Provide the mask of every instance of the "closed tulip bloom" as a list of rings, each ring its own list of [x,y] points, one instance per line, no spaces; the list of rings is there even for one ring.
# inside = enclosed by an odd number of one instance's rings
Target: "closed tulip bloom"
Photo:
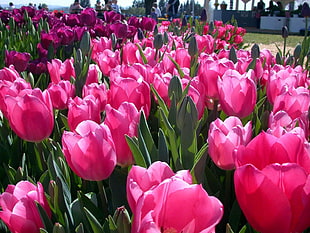
[[[40,228],[44,228],[44,226],[37,208],[36,202],[41,205],[46,212],[49,217],[51,217],[51,211],[44,193],[43,187],[41,183],[38,183],[37,186],[27,181],[21,181],[14,185],[10,185],[6,188],[5,192],[0,195],[0,218],[8,227],[12,233],[40,233]]]
[[[183,180],[189,184],[192,184],[192,178],[190,172],[186,170],[184,170],[174,173],[172,169],[167,164],[163,162],[158,161],[153,163],[152,163],[148,169],[138,166],[133,166],[130,171],[127,178],[127,184],[126,186],[128,203],[132,211],[135,212],[138,200],[144,193],[152,189],[157,186],[162,182],[167,179],[172,177],[176,177]]]
[[[235,189],[238,202],[249,223],[258,231],[264,233],[272,233],[279,232],[283,233],[298,232],[302,232],[310,226],[310,188],[309,184],[310,180],[310,175],[301,167],[294,163],[287,163],[285,164],[271,164],[261,170],[257,169],[253,164],[247,164],[237,169],[234,176]]]
[[[213,122],[210,125],[208,137],[208,152],[214,163],[220,168],[226,170],[230,170],[235,168],[235,155],[234,151],[239,148],[240,145],[246,145],[251,139],[252,124],[249,122],[243,127],[241,120],[237,117],[231,116],[223,122],[218,118]]]
[[[117,164],[122,166],[126,166],[130,165],[134,163],[134,159],[131,151],[127,143],[125,135],[128,135],[129,137],[133,137],[138,135],[138,126],[140,117],[140,113],[137,109],[132,103],[125,102],[120,105],[119,109],[115,109],[108,105],[106,107],[106,117],[104,123],[110,128],[113,140],[115,144],[117,157]]]
[[[126,78],[121,77],[111,80],[110,84],[109,101],[110,105],[114,108],[118,108],[123,102],[129,102],[133,103],[139,111],[143,110],[147,118],[148,117],[150,110],[151,105],[150,88],[149,84],[145,82],[142,78],[136,80],[132,78]]]
[[[46,91],[43,92],[39,89],[24,89],[16,96],[12,96],[6,95],[4,100],[6,105],[7,112],[10,125],[13,130],[18,136],[24,140],[28,141],[35,142],[41,141],[49,136],[52,132],[54,124],[54,118],[53,113],[52,102],[49,93]]]
[[[98,181],[106,179],[110,176],[116,164],[116,159],[115,146],[109,128],[103,124],[100,125],[95,122],[87,119],[79,124],[74,132],[64,131],[62,138],[63,153],[70,168],[80,177],[86,180]]]
[[[243,118],[251,114],[254,109],[256,102],[257,97],[256,92],[256,86],[254,82],[252,77],[254,74],[253,70],[250,70],[248,73],[241,75],[235,70],[228,70],[221,79],[218,79],[219,100],[221,107],[225,114],[232,116],[236,116],[242,118]]]
[[[78,97],[76,97],[73,99],[69,99],[68,106],[68,124],[71,131],[74,131],[78,124],[85,120],[91,120],[96,122],[99,124],[101,121],[100,110],[100,106],[98,100],[93,96],[88,95],[82,99]]]
[[[58,109],[65,109],[68,107],[68,103],[69,99],[74,97],[75,93],[75,87],[68,81],[62,80],[56,84],[54,83],[50,83],[47,89],[51,97],[53,108]]]
[[[100,111],[102,111],[104,110],[107,103],[108,99],[107,95],[108,91],[105,84],[91,83],[92,84],[84,85],[83,88],[83,96],[85,97],[89,95],[91,95],[95,97],[99,103]]]
[[[19,73],[17,72],[13,65],[10,65],[8,69],[8,67],[4,67],[4,68],[0,70],[0,80],[4,80],[13,82],[15,80],[20,77]]]
[[[5,64],[7,67],[11,65],[14,65],[15,69],[19,72],[25,71],[30,60],[31,56],[29,53],[13,51],[6,51],[5,54]]]
[[[137,232],[142,233],[151,232],[162,233],[160,232],[169,233],[185,232],[198,233],[202,233],[215,232],[215,227],[219,222],[223,215],[223,204],[216,198],[208,195],[201,185],[193,185],[189,184],[183,180],[176,178],[171,178],[165,180],[153,189],[145,193],[138,201],[137,208],[135,212],[132,227],[132,233]]]
[[[304,112],[308,111],[308,110],[310,106],[310,96],[309,89],[302,87],[294,88],[290,88],[286,87],[281,94],[276,97],[274,102],[273,111],[275,113],[281,110],[283,110],[287,112],[292,119],[295,119],[301,116]]]

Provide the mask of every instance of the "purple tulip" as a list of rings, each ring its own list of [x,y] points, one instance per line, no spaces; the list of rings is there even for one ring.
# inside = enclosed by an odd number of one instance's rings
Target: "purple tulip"
[[[5,65],[7,66],[14,65],[15,69],[19,72],[25,71],[30,60],[31,55],[28,53],[24,52],[10,51],[6,51],[5,54]]]

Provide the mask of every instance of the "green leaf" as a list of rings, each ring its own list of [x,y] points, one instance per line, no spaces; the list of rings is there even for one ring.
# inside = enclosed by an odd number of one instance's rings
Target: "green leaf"
[[[164,101],[160,96],[156,90],[153,85],[149,86],[151,87],[151,90],[156,97],[157,100],[160,108],[163,110],[165,115],[168,116],[169,111],[167,106],[166,105]]]
[[[147,64],[148,62],[147,58],[146,58],[142,49],[140,45],[138,44],[135,45],[137,46],[141,57],[144,64]]]
[[[96,219],[103,221],[104,218],[102,210],[99,209],[97,205],[97,198],[95,193],[90,193],[86,194],[91,197],[90,198],[86,196],[83,192],[79,191],[78,194],[78,199],[81,205],[81,207],[85,207],[86,208],[98,218]]]
[[[36,205],[40,215],[42,221],[44,225],[44,227],[47,231],[48,232],[52,232],[53,230],[53,225],[50,219],[45,210],[40,204],[36,202]]]
[[[103,228],[96,218],[88,209],[84,207],[85,208],[83,208],[86,214],[88,220],[91,226],[94,233],[104,233]]]
[[[176,67],[176,69],[177,69],[179,74],[182,79],[185,75],[179,64],[170,56],[168,56],[168,57]]]
[[[158,152],[156,147],[152,136],[149,128],[143,111],[142,110],[140,117],[140,122],[138,127],[139,133],[139,138],[140,136],[142,137],[144,141],[152,161],[156,161]],[[140,138],[137,139],[140,141]]]
[[[109,185],[111,190],[112,196],[113,209],[116,209],[117,207],[124,206],[127,208],[129,208],[129,207],[126,196],[127,196],[126,193],[127,173],[127,168],[122,169],[120,168],[115,168],[113,172],[109,178]]]
[[[168,88],[168,94],[170,99],[172,99],[172,95],[174,94],[176,98],[176,102],[179,102],[182,96],[182,91],[183,93],[181,81],[179,77],[177,76],[173,76],[173,77],[170,81]]]
[[[206,166],[207,154],[208,145],[206,142],[196,154],[194,160],[194,164],[191,170],[191,173],[192,175],[195,179],[197,183],[202,183],[204,174],[205,166]]]
[[[78,233],[84,233],[84,231],[83,224],[81,223],[76,227],[75,232]]]
[[[226,227],[226,233],[234,233],[229,224],[227,224]]]
[[[64,228],[61,224],[57,223],[54,225],[53,231],[51,232],[56,233],[65,233],[65,229]]]
[[[142,153],[139,148],[138,144],[134,141],[135,140],[127,135],[125,135],[126,139],[127,142],[130,149],[133,154],[133,156],[135,160],[136,165],[147,168],[147,165]]]
[[[167,144],[166,138],[161,128],[159,128],[158,137],[158,157],[159,161],[165,162],[169,164],[169,152]]]

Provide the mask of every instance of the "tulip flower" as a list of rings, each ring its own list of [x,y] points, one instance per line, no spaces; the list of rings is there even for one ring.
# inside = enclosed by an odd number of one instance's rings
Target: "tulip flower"
[[[152,163],[148,169],[138,166],[133,166],[130,171],[127,178],[127,184],[126,186],[128,203],[132,211],[135,212],[138,200],[144,193],[152,189],[157,186],[162,182],[167,179],[172,177],[176,177],[183,180],[189,184],[192,184],[192,178],[189,171],[185,170],[180,171],[175,174],[172,169],[167,164],[163,162],[158,161],[153,163]]]
[[[147,118],[150,111],[151,104],[150,91],[150,87],[145,81],[141,79],[137,80],[130,78],[126,78],[120,77],[114,80],[110,80],[109,104],[114,108],[118,108],[123,102],[130,102],[134,104],[138,110],[143,110]]]
[[[304,112],[308,111],[308,110],[310,106],[310,94],[308,89],[303,87],[294,88],[290,88],[286,86],[281,94],[276,97],[274,102],[273,111],[275,113],[281,110],[283,110],[287,112],[289,116],[293,119],[295,119],[301,116]]]
[[[254,138],[245,146],[240,146],[236,152],[236,168],[246,164],[253,164],[257,169],[262,169],[268,165],[273,163],[277,163],[281,164],[286,163],[296,163],[303,167],[306,171],[310,173],[310,159],[304,137],[293,132],[288,132],[283,135],[278,135],[281,137],[277,137],[268,133],[262,132]]]
[[[111,174],[116,164],[116,157],[115,146],[109,128],[103,124],[100,125],[95,122],[90,120],[86,120],[81,122],[76,128],[75,132],[64,131],[62,138],[63,153],[69,166],[77,175],[86,180],[99,181],[108,178]]]
[[[88,85],[84,85],[83,90],[83,97],[90,95],[94,96],[99,103],[100,107],[99,105],[100,112],[104,110],[107,103],[108,99],[107,95],[108,91],[105,84],[92,83]]]
[[[201,185],[192,185],[178,178],[171,178],[165,180],[151,190],[145,193],[138,201],[132,224],[132,232],[139,232],[143,233],[150,232],[154,232],[158,233],[165,232],[189,232],[193,233],[210,232],[215,232],[215,227],[219,222],[223,215],[223,204],[216,198],[208,195]]]
[[[75,93],[75,86],[68,81],[62,80],[60,82],[56,83],[50,83],[47,89],[51,97],[53,108],[58,109],[65,109],[68,107],[68,103],[69,99],[74,97]]]
[[[100,110],[100,105],[98,104],[98,100],[93,96],[88,95],[82,99],[78,97],[76,97],[73,99],[69,99],[68,106],[68,124],[71,131],[74,131],[78,124],[83,121],[86,120],[92,120],[98,123],[98,125],[101,121]]]
[[[234,179],[236,195],[239,204],[249,223],[259,232],[267,233],[282,232],[280,233],[302,232],[310,226],[310,188],[309,184],[310,180],[310,175],[301,167],[294,163],[287,163],[285,164],[271,164],[261,170],[251,164],[247,164],[239,168],[235,171]]]
[[[53,113],[52,102],[49,93],[46,91],[42,92],[41,90],[37,89],[24,89],[16,96],[12,96],[6,95],[4,100],[6,107],[9,122],[11,127],[16,134],[21,138],[27,141],[36,142],[41,141],[49,136],[52,132],[54,124],[54,118]]]
[[[0,80],[4,80],[12,82],[18,78],[20,78],[20,76],[18,72],[16,70],[13,65],[8,66],[10,67],[4,67],[4,68],[0,70]]]
[[[0,195],[0,218],[8,227],[12,233],[40,233],[40,228],[44,228],[44,226],[37,208],[36,203],[40,204],[46,212],[49,217],[51,217],[51,211],[44,193],[43,187],[41,183],[38,183],[37,186],[27,181],[21,181],[14,185],[10,185],[6,188],[5,192]]]
[[[214,163],[220,168],[226,170],[230,170],[235,168],[235,155],[234,151],[239,148],[240,144],[246,146],[251,139],[251,134],[252,126],[250,121],[243,127],[241,120],[239,118],[231,116],[223,122],[219,118],[210,124],[209,132],[208,137],[208,146],[209,144],[208,152]]]
[[[221,107],[225,114],[239,117],[243,118],[251,114],[254,109],[256,102],[256,86],[254,82],[252,77],[254,74],[253,70],[251,70],[247,73],[241,76],[237,71],[233,70],[229,70],[223,75],[222,79],[218,79],[219,100]]]
[[[123,102],[118,109],[114,109],[109,105],[107,105],[105,110],[106,112],[106,117],[104,122],[109,128],[116,148],[117,160],[117,164],[123,166],[127,166],[133,164],[134,160],[132,153],[127,143],[125,135],[128,135],[129,137],[133,137],[138,135],[138,126],[140,118],[140,113],[137,109],[133,103]]]
[[[25,71],[30,60],[31,56],[29,53],[13,51],[5,51],[5,65],[7,66],[14,65],[15,69],[19,72]]]

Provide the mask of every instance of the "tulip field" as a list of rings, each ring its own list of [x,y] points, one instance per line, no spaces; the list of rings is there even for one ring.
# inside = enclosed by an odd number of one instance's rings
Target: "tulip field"
[[[127,16],[105,10],[101,19],[93,8],[86,8],[79,14],[68,14],[58,11],[50,12],[27,7],[18,9],[0,11],[0,232],[27,233],[197,233],[219,232],[236,233],[273,233],[310,232],[310,76],[310,37],[305,36],[293,51],[286,52],[287,28],[283,28],[284,49],[275,54],[254,44],[252,48],[244,49],[243,37],[247,32],[233,20],[228,24],[218,21],[208,23],[202,20],[176,19],[158,24],[152,18]],[[308,4],[304,2],[302,16],[309,22],[310,12]]]

